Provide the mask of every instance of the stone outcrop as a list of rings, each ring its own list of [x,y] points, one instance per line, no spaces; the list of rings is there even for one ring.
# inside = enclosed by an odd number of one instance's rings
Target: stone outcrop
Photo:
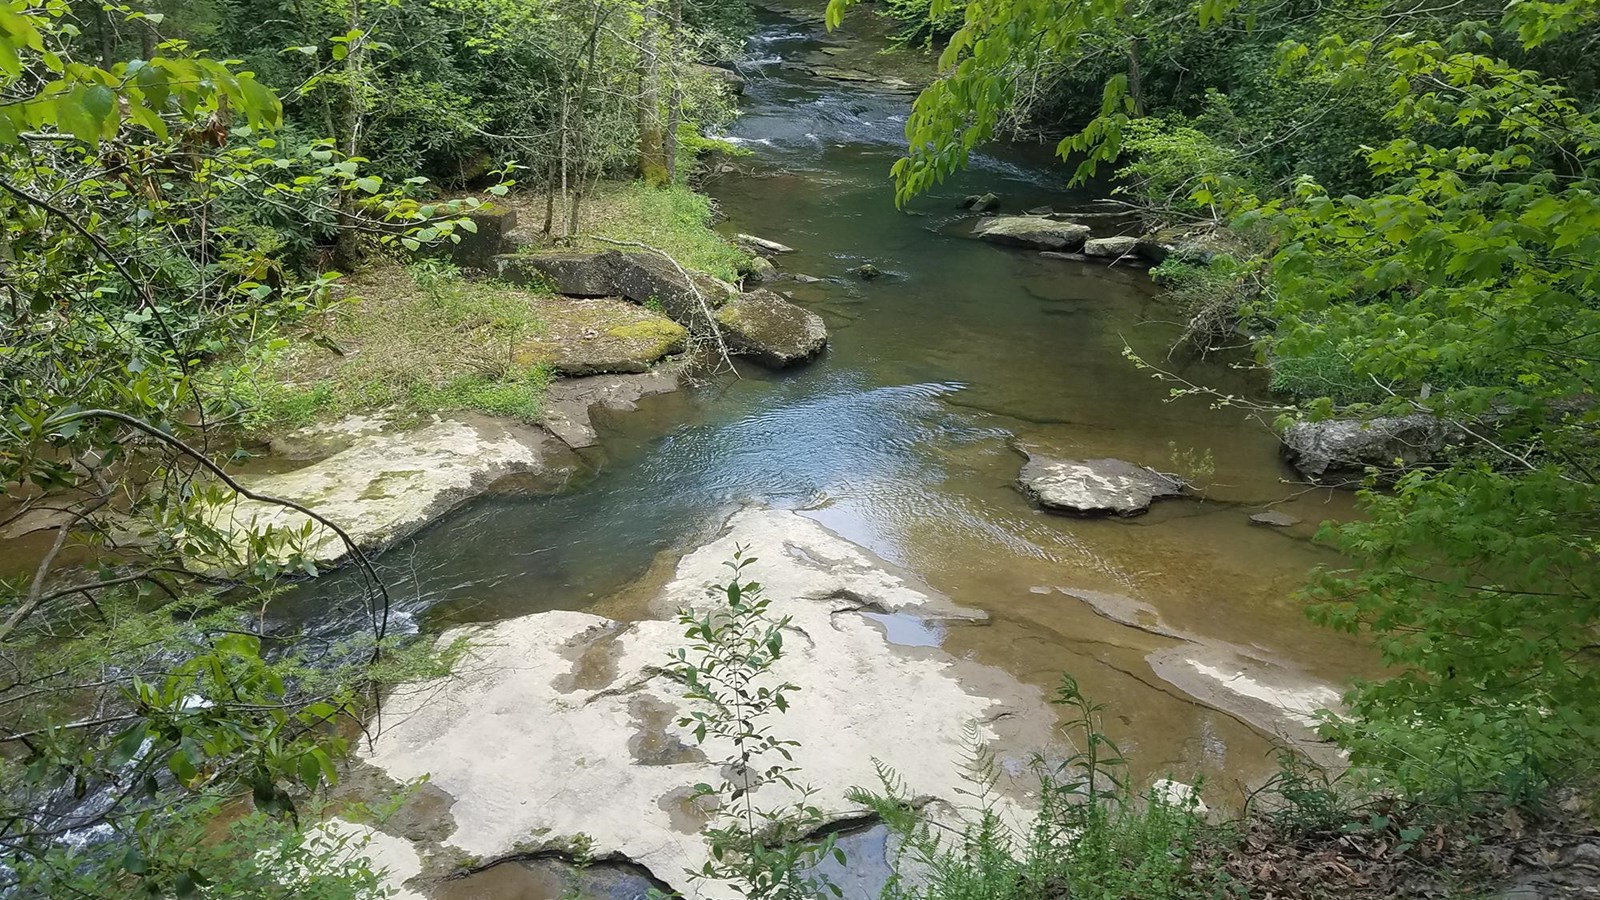
[[[731,349],[764,365],[782,368],[813,358],[827,345],[827,330],[820,317],[765,289],[741,294],[730,284],[698,273],[680,271],[671,262],[653,254],[609,251],[601,253],[556,252],[497,256],[499,276],[513,283],[544,283],[563,295],[586,297],[620,296],[639,304],[659,304],[673,320],[685,324],[693,332],[708,332],[703,307],[711,310]]]
[[[1360,478],[1369,466],[1384,470],[1398,470],[1439,459],[1447,447],[1467,438],[1456,426],[1426,413],[1376,418],[1368,420],[1334,419],[1315,422],[1299,422],[1287,427],[1282,436],[1284,455],[1303,476],[1318,480]]]
[[[791,303],[769,290],[757,290],[737,296],[716,312],[715,317],[731,350],[772,368],[786,368],[809,360],[821,353],[827,344],[827,330],[820,316]]]
[[[930,647],[894,647],[865,612],[978,623],[983,614],[954,606],[823,527],[794,512],[749,508],[734,515],[719,538],[685,556],[649,608],[659,618],[623,623],[579,612],[547,612],[441,637],[469,636],[471,648],[452,676],[399,691],[385,703],[382,731],[365,755],[369,763],[400,783],[422,776],[450,797],[451,827],[429,858],[472,858],[476,866],[559,847],[578,833],[589,836],[592,857],[630,860],[677,888],[722,897],[718,885],[688,885],[684,870],[701,868],[709,854],[701,830],[710,817],[693,786],[719,782],[732,746],[714,737],[701,744],[677,721],[697,708],[666,670],[672,649],[687,643],[672,615],[680,608],[702,611],[724,601],[716,587],[729,577],[725,563],[739,546],[759,561],[744,573],[764,586],[774,617],[788,617],[783,654],[771,676],[801,685],[787,712],[768,723],[778,735],[799,739],[792,763],[816,792],[811,801],[832,822],[862,814],[845,796],[852,786],[876,784],[875,759],[896,769],[914,795],[936,805],[964,803],[970,745],[962,733],[971,725],[987,745],[1049,751],[1047,730],[1056,719],[1037,690],[1002,672]],[[997,799],[1002,816],[1017,816],[1014,786],[1003,782]],[[762,807],[779,807],[792,795],[775,784],[759,791]],[[1005,751],[1000,764],[1025,764]]]
[[[404,538],[505,475],[524,473],[560,478],[576,464],[569,451],[542,429],[475,416],[440,418],[416,428],[388,430],[363,428],[346,448],[308,466],[282,473],[237,478],[253,491],[292,500],[313,509],[343,528],[362,549],[378,550]],[[304,514],[276,505],[241,499],[216,509],[214,525],[230,532],[262,531],[269,526],[297,531],[309,521]],[[333,531],[315,523],[303,551],[321,564],[341,561],[347,550]]]
[[[1060,252],[1075,251],[1082,247],[1091,232],[1087,226],[1040,217],[1028,216],[1001,216],[980,221],[972,230],[980,239],[997,244]]]
[[[1155,498],[1182,496],[1184,486],[1180,481],[1150,469],[1117,459],[1074,460],[1031,455],[1017,481],[1024,493],[1048,510],[1080,515],[1107,515],[1133,516],[1146,512]]]
[[[1116,236],[1090,239],[1084,242],[1082,251],[1086,256],[1098,258],[1109,258],[1116,259],[1133,254],[1139,242],[1139,238],[1130,235]]]
[[[688,330],[676,322],[636,304],[614,299],[560,300],[541,308],[542,333],[523,338],[514,344],[512,354],[515,362],[523,366],[548,364],[559,374],[567,376],[646,372],[667,356],[683,352],[687,346]]]
[[[712,309],[718,308],[737,292],[727,283],[700,273],[688,272],[687,276],[669,261],[655,254],[614,251],[595,253],[555,251],[523,254],[504,254],[496,258],[497,275],[512,284],[546,285],[560,294],[577,297],[621,297],[638,304],[658,303],[673,319],[681,322],[700,317],[700,298]]]
[[[473,223],[475,230],[455,229],[460,242],[444,242],[426,251],[434,255],[447,256],[461,267],[493,272],[495,266],[494,259],[508,245],[510,233],[519,225],[516,211],[509,206],[490,201],[465,216]]]

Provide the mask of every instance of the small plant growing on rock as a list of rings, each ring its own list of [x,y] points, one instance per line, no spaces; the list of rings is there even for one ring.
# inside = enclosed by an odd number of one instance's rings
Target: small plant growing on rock
[[[693,880],[727,883],[747,898],[806,898],[840,894],[839,888],[815,872],[816,864],[830,855],[843,865],[845,860],[832,835],[808,841],[825,823],[820,810],[811,804],[815,789],[798,782],[791,751],[800,744],[775,734],[769,719],[788,710],[790,695],[800,690],[797,684],[776,681],[771,669],[783,654],[783,632],[791,619],[772,617],[760,583],[746,580],[745,569],[757,561],[740,547],[728,565],[733,572],[728,582],[716,588],[725,600],[702,613],[683,608],[677,617],[690,644],[675,651],[669,670],[686,684],[686,697],[701,706],[678,720],[679,727],[692,728],[697,743],[713,742],[730,750],[719,766],[721,783],[695,785],[698,799],[715,806],[716,818],[705,834],[713,857],[700,869],[687,872]],[[757,806],[756,794],[764,788],[783,794],[785,802],[773,807]]]

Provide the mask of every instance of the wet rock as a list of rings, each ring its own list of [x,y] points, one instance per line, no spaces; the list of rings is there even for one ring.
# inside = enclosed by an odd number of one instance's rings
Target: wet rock
[[[1254,514],[1248,518],[1252,524],[1275,527],[1288,527],[1298,524],[1303,520],[1299,518],[1279,511],[1268,511]]]
[[[731,350],[772,368],[784,368],[804,362],[820,354],[827,344],[827,330],[820,316],[784,299],[771,291],[758,290],[740,295],[717,311],[715,317]]]
[[[735,236],[735,241],[760,255],[773,255],[794,252],[794,248],[780,243],[748,234],[741,233]]]
[[[980,239],[993,243],[1059,252],[1076,250],[1082,247],[1091,232],[1087,226],[1032,216],[1002,216],[979,222],[973,231]]]
[[[289,472],[238,479],[257,492],[297,501],[340,525],[362,549],[377,550],[404,538],[505,475],[516,473],[548,474],[571,465],[565,450],[552,436],[538,428],[474,415],[433,421],[417,428],[361,434],[349,447],[311,465]],[[271,526],[294,531],[309,522],[303,514],[277,505],[243,500],[216,510],[214,527],[241,535]],[[347,550],[335,533],[315,523],[304,549],[309,557],[324,564],[342,560]]]
[[[750,508],[733,515],[717,539],[685,556],[649,607],[660,618],[620,624],[587,613],[553,611],[441,636],[445,642],[467,634],[472,646],[452,676],[397,693],[385,706],[384,729],[368,752],[368,761],[399,782],[422,776],[455,799],[450,811],[457,826],[440,853],[489,861],[557,847],[579,832],[590,837],[592,858],[631,860],[678,889],[686,889],[684,870],[699,870],[710,853],[700,831],[706,814],[692,806],[693,785],[720,781],[720,764],[734,749],[714,736],[701,745],[676,721],[697,707],[662,669],[669,649],[683,644],[682,627],[669,618],[679,607],[702,612],[720,601],[712,587],[727,580],[725,562],[739,545],[759,560],[746,574],[763,584],[774,616],[790,617],[783,652],[772,677],[804,686],[773,727],[800,740],[792,761],[816,792],[811,801],[828,821],[847,821],[863,814],[846,796],[851,786],[875,783],[874,760],[895,768],[916,797],[963,803],[970,744],[962,735],[975,722],[982,743],[1035,748],[1044,743],[1053,717],[1039,691],[1002,672],[929,647],[897,648],[887,643],[878,627],[853,611],[869,609],[971,619],[981,618],[913,583],[866,552],[794,512]],[[578,686],[566,677],[589,645],[600,641],[609,660],[605,678]],[[634,751],[641,742],[697,746],[704,755],[638,760]],[[762,806],[777,809],[794,798],[781,785],[761,788]],[[998,811],[1009,823],[1017,820],[1019,805],[1003,783],[997,795]],[[724,896],[719,886],[699,885],[699,896]]]
[[[680,387],[678,374],[658,368],[646,375],[599,376],[559,380],[552,384],[547,394],[541,423],[558,438],[574,450],[593,446],[599,441],[589,413],[596,407],[622,411],[634,410],[639,399],[648,396],[673,392]]]
[[[743,267],[743,272],[746,282],[757,284],[766,283],[776,280],[779,276],[778,268],[770,259],[759,255],[751,258],[750,262]]]
[[[821,278],[807,274],[799,273],[795,273],[790,277],[796,282],[802,284],[811,284],[823,281]]]
[[[961,207],[977,213],[985,213],[998,211],[1001,205],[1001,198],[993,192],[989,192],[979,195],[969,195],[962,200]]]
[[[1025,215],[1040,217],[1052,217],[1055,213],[1053,207],[1047,205],[1043,206],[1038,206],[1025,210]]]
[[[1089,239],[1083,244],[1083,253],[1089,257],[1104,258],[1119,258],[1132,254],[1139,241],[1139,238],[1129,235]]]
[[[636,304],[614,299],[560,300],[540,308],[545,328],[542,333],[522,339],[514,344],[512,357],[519,366],[549,365],[559,374],[568,376],[643,373],[667,356],[683,352],[687,345],[688,330],[676,322]]]
[[[1302,475],[1315,480],[1340,479],[1358,479],[1369,466],[1384,470],[1397,470],[1439,459],[1447,447],[1467,437],[1455,426],[1429,414],[1417,413],[1403,416],[1381,417],[1369,420],[1335,419],[1313,422],[1298,422],[1288,427],[1282,435],[1284,454]]]
[[[1048,510],[1083,515],[1114,514],[1129,517],[1146,512],[1155,498],[1181,496],[1184,486],[1180,481],[1147,468],[1117,459],[1071,460],[1032,455],[1021,471],[1018,483],[1024,493]]]
[[[884,273],[874,265],[869,262],[851,269],[850,273],[863,280],[870,281],[881,277]]]

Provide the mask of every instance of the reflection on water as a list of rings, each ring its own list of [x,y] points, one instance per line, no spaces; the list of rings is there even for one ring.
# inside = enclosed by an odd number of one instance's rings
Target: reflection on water
[[[1123,356],[1125,346],[1191,379],[1245,393],[1251,382],[1228,363],[1167,354],[1182,315],[1164,305],[1143,273],[1045,258],[977,243],[955,219],[961,195],[993,190],[1011,207],[1085,208],[1094,198],[1061,189],[1062,169],[1040,166],[1022,153],[986,155],[972,174],[897,212],[887,174],[900,143],[908,98],[800,75],[775,63],[756,66],[735,136],[754,152],[759,175],[714,180],[709,187],[728,217],[727,230],[756,233],[797,248],[779,261],[784,270],[826,280],[777,285],[826,317],[834,336],[828,355],[804,370],[778,375],[747,370],[740,379],[643,401],[640,411],[610,419],[602,458],[568,492],[547,497],[505,492],[476,500],[381,560],[408,613],[423,614],[424,628],[566,608],[628,613],[608,599],[651,570],[660,555],[701,541],[740,502],[804,509],[834,531],[917,573],[959,603],[989,611],[990,625],[951,630],[874,615],[896,643],[939,644],[1049,689],[1066,670],[1116,712],[1109,726],[1147,772],[1236,776],[1263,768],[1267,746],[1258,734],[1157,681],[1143,660],[1161,641],[1099,618],[1051,586],[1120,592],[1150,602],[1174,628],[1272,650],[1318,676],[1340,679],[1363,665],[1349,640],[1312,629],[1288,596],[1309,567],[1331,560],[1307,540],[1317,520],[1349,514],[1346,497],[1295,492],[1268,428],[1242,414],[1196,400],[1169,402],[1169,387],[1134,368]],[[1170,471],[1190,463],[1205,500],[1167,501],[1137,520],[1078,520],[1032,510],[1014,487],[1021,447],[1057,454],[1123,458]],[[777,22],[757,42],[760,59],[793,57],[819,40],[811,30]],[[1281,508],[1309,522],[1294,530],[1252,527],[1247,514],[1292,496]],[[891,276],[863,283],[846,272],[868,260]],[[1096,230],[1115,231],[1118,219],[1101,217]]]

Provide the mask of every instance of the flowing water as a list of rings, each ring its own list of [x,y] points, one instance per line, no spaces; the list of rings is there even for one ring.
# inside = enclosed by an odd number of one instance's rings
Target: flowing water
[[[658,577],[676,553],[706,537],[736,504],[752,501],[797,509],[915,573],[959,603],[989,612],[988,626],[936,628],[885,617],[891,641],[938,644],[1049,689],[1068,671],[1109,708],[1108,727],[1144,774],[1206,775],[1214,793],[1230,794],[1267,771],[1269,744],[1262,735],[1159,681],[1143,659],[1162,639],[1105,620],[1056,587],[1119,593],[1153,604],[1170,626],[1200,637],[1265,648],[1313,676],[1336,682],[1371,664],[1352,641],[1311,627],[1289,595],[1311,567],[1337,560],[1309,540],[1318,520],[1349,514],[1347,497],[1293,486],[1268,427],[1239,410],[1213,408],[1204,399],[1169,400],[1169,388],[1123,358],[1124,346],[1187,378],[1235,392],[1259,390],[1260,378],[1229,363],[1168,353],[1180,318],[1139,271],[1045,258],[976,242],[956,206],[962,195],[995,190],[1011,208],[1108,209],[1064,190],[1065,170],[1032,147],[981,155],[965,177],[897,212],[887,171],[901,148],[910,95],[813,77],[782,62],[817,54],[826,39],[819,27],[773,17],[755,40],[749,90],[731,137],[752,151],[741,172],[711,181],[728,233],[751,232],[792,246],[781,267],[825,280],[777,285],[826,318],[833,336],[828,354],[804,369],[778,374],[744,369],[743,377],[644,401],[639,411],[611,418],[594,469],[553,496],[501,491],[471,503],[383,559],[427,629],[562,608],[637,615],[628,586]],[[1205,500],[1161,501],[1148,515],[1131,520],[1066,518],[1037,512],[1013,486],[1023,458],[1016,447],[1074,457],[1118,457],[1165,470],[1192,470]],[[1252,526],[1247,515],[1288,497],[1279,507],[1308,521],[1290,530]],[[868,283],[846,273],[865,261],[888,274]],[[1116,218],[1090,219],[1103,234]]]

